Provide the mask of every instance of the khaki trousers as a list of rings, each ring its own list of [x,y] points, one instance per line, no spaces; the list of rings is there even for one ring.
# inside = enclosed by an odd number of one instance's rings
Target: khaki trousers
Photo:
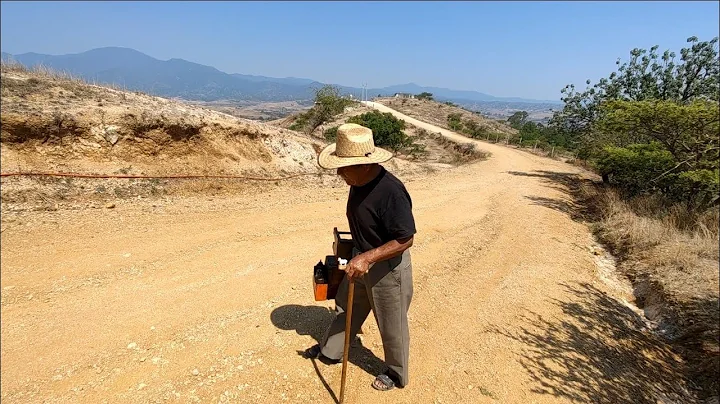
[[[371,310],[377,322],[384,349],[385,363],[399,379],[401,387],[407,385],[409,380],[408,368],[409,358],[409,331],[407,314],[413,296],[412,269],[410,251],[406,250],[402,255],[389,260],[376,263],[364,277],[355,280],[354,300],[351,323],[351,340],[352,342]],[[335,299],[336,307],[336,317],[326,332],[321,344],[322,354],[331,359],[339,360],[343,357],[348,289],[348,281],[346,276],[340,285]]]

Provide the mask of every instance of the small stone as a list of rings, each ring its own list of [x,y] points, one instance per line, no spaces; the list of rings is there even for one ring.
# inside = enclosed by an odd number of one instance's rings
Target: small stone
[[[131,343],[127,346],[127,349],[137,349],[137,343],[133,342]]]
[[[151,330],[155,330],[155,327],[153,326],[150,327]]]
[[[140,360],[140,362],[145,362],[146,361],[146,357],[142,357]]]
[[[146,386],[147,388],[147,385],[143,383],[140,383],[138,386],[137,390],[141,390],[145,388]]]
[[[107,205],[106,203],[106,207],[107,209],[111,209],[115,208],[116,205],[113,203],[108,203]]]
[[[127,258],[131,256],[131,253],[127,253],[123,254],[123,257]]]
[[[194,376],[198,376],[200,374],[198,369],[194,369],[192,372],[192,373]]]

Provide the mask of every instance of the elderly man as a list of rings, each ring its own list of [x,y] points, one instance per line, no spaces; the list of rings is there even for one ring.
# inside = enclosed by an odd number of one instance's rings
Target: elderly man
[[[409,250],[416,232],[410,196],[401,181],[379,164],[392,158],[392,154],[385,150],[375,147],[371,129],[355,124],[344,124],[337,129],[337,142],[328,146],[319,154],[318,161],[322,168],[337,169],[337,173],[350,187],[346,213],[355,248],[336,296],[336,318],[328,329],[321,343],[306,350],[306,357],[321,358],[333,363],[339,363],[343,355],[348,289],[348,277],[353,277],[356,283],[351,323],[351,339],[353,339],[370,312],[374,314],[382,340],[387,371],[377,376],[371,386],[382,391],[406,386],[408,382],[409,345],[408,312],[413,293],[411,259]]]

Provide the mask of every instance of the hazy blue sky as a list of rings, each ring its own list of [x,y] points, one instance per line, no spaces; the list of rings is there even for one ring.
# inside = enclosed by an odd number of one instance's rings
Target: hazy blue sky
[[[411,82],[422,85],[481,91],[496,96],[513,96],[541,99],[559,99],[559,90],[569,83],[581,84],[588,78],[595,80],[612,72],[618,57],[626,59],[633,47],[648,48],[656,44],[663,49],[679,50],[691,35],[707,41],[718,34],[720,13],[718,2],[518,2],[202,2],[14,2],[2,2],[0,36],[2,51],[15,54],[29,52],[53,54],[76,53],[103,46],[130,47],[160,59],[178,58],[213,66],[225,72],[285,77],[290,76],[310,78],[329,83],[358,86],[365,81],[371,88]]]

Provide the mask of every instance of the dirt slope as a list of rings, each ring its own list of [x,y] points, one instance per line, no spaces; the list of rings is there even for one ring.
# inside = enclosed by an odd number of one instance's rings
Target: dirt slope
[[[270,176],[283,172],[316,172],[315,149],[320,143],[298,133],[171,100],[133,92],[93,85],[52,72],[28,71],[19,67],[2,65],[2,127],[0,148],[4,173],[10,169],[109,173],[123,169],[129,174],[226,173],[252,173]]]
[[[459,114],[463,122],[469,120],[475,121],[479,127],[484,128],[491,133],[510,134],[516,134],[517,130],[504,123],[493,120],[471,112],[457,106],[447,104],[434,101],[414,99],[392,98],[378,98],[376,101],[406,115],[417,118],[429,123],[443,128],[450,129],[448,125],[447,118],[449,114]]]
[[[296,352],[314,344],[330,320],[332,303],[312,301],[310,268],[331,249],[331,227],[345,228],[345,187],[280,187],[268,191],[221,198],[188,198],[164,205],[143,201],[111,210],[22,213],[2,216],[2,367],[1,386],[3,403],[54,402],[154,402],[331,403],[339,390],[340,368],[302,359]],[[688,402],[678,375],[683,365],[663,344],[645,332],[641,318],[625,300],[632,297],[625,285],[612,276],[611,264],[595,246],[585,224],[573,220],[577,212],[562,183],[582,173],[572,166],[500,146],[478,143],[493,154],[489,160],[413,179],[404,178],[413,200],[418,232],[412,252],[415,291],[410,313],[411,339],[411,384],[405,389],[380,394],[369,386],[383,356],[377,329],[371,317],[365,324],[361,344],[352,349],[346,403],[622,403]]]
[[[412,124],[406,120],[406,126],[404,132],[411,137],[417,146],[396,152],[396,157],[417,163],[417,168],[443,169],[484,158],[485,154],[475,149],[458,147],[457,142],[449,142],[442,139],[435,133],[431,133]],[[324,142],[329,143],[325,138],[324,133],[327,129],[340,126],[348,121],[352,117],[372,111],[374,107],[368,104],[359,103],[345,109],[343,113],[336,116],[330,121],[317,128],[309,135]],[[293,124],[298,115],[292,115],[283,119],[268,122],[283,128],[290,128]]]

